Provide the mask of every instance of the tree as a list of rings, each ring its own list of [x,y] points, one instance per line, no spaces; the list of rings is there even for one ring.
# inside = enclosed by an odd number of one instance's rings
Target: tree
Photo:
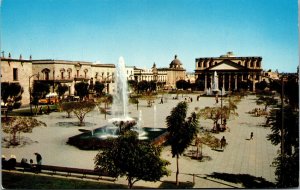
[[[34,118],[30,117],[10,117],[8,118],[2,118],[2,126],[3,132],[7,133],[12,135],[12,139],[10,142],[11,145],[18,145],[19,143],[16,138],[17,133],[31,133],[33,128],[35,127],[42,126],[46,126],[46,124]]]
[[[85,117],[86,114],[92,111],[95,107],[96,106],[95,103],[86,101],[82,101],[84,102],[70,102],[70,103],[68,106],[70,107],[68,108],[73,110],[73,112],[79,120],[79,126],[84,126],[84,122],[83,121]]]
[[[24,91],[22,86],[18,83],[12,83],[4,82],[2,83],[1,84],[1,98],[5,105],[7,105],[7,109],[6,116],[7,118],[8,111],[9,111],[15,108],[19,108],[21,105],[21,103],[22,95]]]
[[[176,88],[179,89],[188,90],[186,89],[190,88],[190,83],[184,80],[180,80],[176,82]]]
[[[267,82],[264,80],[255,84],[255,88],[261,90],[265,90],[265,88],[269,86]]]
[[[134,80],[128,80],[128,84],[129,88],[133,90],[135,93],[138,89],[138,82]]]
[[[106,86],[102,83],[98,81],[96,81],[94,85],[93,91],[94,90],[96,92],[97,96],[100,96],[101,95],[103,90],[105,87]]]
[[[299,112],[291,106],[286,106],[283,110],[282,114],[282,109],[272,109],[269,116],[267,118],[267,125],[271,127],[272,133],[267,136],[267,138],[275,146],[279,144],[281,145],[281,152],[279,156],[275,159],[273,163],[276,167],[275,173],[278,187],[283,188],[298,187],[299,183],[299,170],[298,172],[299,164]],[[284,116],[282,120],[282,115]]]
[[[236,112],[237,106],[236,104],[241,100],[241,97],[239,96],[235,96],[233,97],[229,97],[229,98],[225,104],[221,107],[206,107],[202,109],[198,112],[199,117],[201,117],[205,119],[209,119],[213,121],[214,124],[217,124],[221,118],[225,118],[228,119],[232,116],[238,116],[238,113]]]
[[[103,112],[105,115],[105,120],[106,118],[106,117],[108,105],[112,104],[113,100],[113,96],[109,94],[106,94],[106,95],[100,98],[97,98],[96,101],[96,105],[99,111],[100,109],[102,114]],[[104,108],[101,107],[101,103],[104,103]]]
[[[257,99],[256,103],[259,105],[263,104],[265,106],[264,110],[266,111],[269,106],[272,105],[276,105],[278,101],[273,97],[275,96],[261,96]]]
[[[83,97],[87,96],[89,94],[88,83],[82,82],[77,83],[75,85],[75,89],[77,94],[80,98],[80,101],[84,100],[83,99]]]
[[[116,139],[111,139],[112,145],[110,148],[105,149],[97,154],[95,158],[95,168],[101,171],[105,171],[111,174],[118,176],[126,176],[128,183],[128,187],[131,188],[133,187],[134,183],[140,180],[157,182],[162,177],[170,174],[166,167],[169,163],[169,162],[160,158],[161,148],[150,144],[149,142],[143,141],[139,141],[136,132],[132,131],[127,131],[125,134],[120,136]]]
[[[39,103],[39,99],[43,98],[47,94],[50,92],[50,86],[49,84],[38,81],[34,81],[33,86],[32,92],[31,94],[33,98],[32,102],[33,106],[34,104],[37,112],[38,109],[37,108]]]
[[[186,120],[187,108],[187,103],[185,102],[180,102],[176,107],[172,109],[171,113],[166,119],[167,124],[168,128],[167,129],[169,133],[168,140],[168,141],[171,145],[171,149],[172,155],[174,158],[176,156],[177,169],[176,176],[176,184],[178,187],[179,183],[178,179],[179,169],[179,157],[184,151],[191,143],[195,137],[197,133],[198,119],[195,113],[192,113],[190,117]]]
[[[145,80],[141,80],[143,81],[138,82],[138,91],[141,92],[147,91],[149,88],[149,83]]]
[[[56,90],[57,93],[60,98],[63,96],[68,89],[68,86],[67,85],[63,85],[59,84]]]
[[[71,112],[73,111],[74,107],[74,106],[73,102],[63,102],[61,105],[61,109],[64,111],[66,111],[68,115],[67,118],[70,118],[71,116]]]

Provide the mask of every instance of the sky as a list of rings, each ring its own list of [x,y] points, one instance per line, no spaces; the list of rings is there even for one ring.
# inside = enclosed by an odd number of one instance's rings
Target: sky
[[[120,56],[124,57],[127,66],[135,66],[141,68],[151,68],[154,62],[159,67],[168,67],[176,54],[187,71],[191,72],[195,70],[195,59],[201,57],[218,57],[231,50],[236,56],[262,56],[262,69],[283,72],[295,72],[299,63],[298,38],[298,0],[2,0],[1,7],[1,50],[7,55],[9,51],[13,58],[19,58],[20,53],[25,59],[32,55],[32,59],[52,59],[95,62],[116,64]]]

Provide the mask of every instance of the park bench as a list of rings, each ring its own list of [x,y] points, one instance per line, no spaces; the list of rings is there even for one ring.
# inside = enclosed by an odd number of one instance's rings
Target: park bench
[[[111,181],[115,181],[117,177],[118,176],[112,175],[109,174],[109,173],[102,171],[88,169],[84,169],[67,167],[58,166],[46,165],[41,165],[41,169],[42,171],[40,173],[47,173],[51,175],[67,174],[65,176],[67,177],[72,175],[73,174],[81,175],[81,178],[85,178],[89,177],[86,175],[93,176],[97,176],[97,180],[101,179]],[[16,164],[16,168],[21,168],[23,172],[28,171],[29,169],[22,166],[21,163],[17,162]],[[38,173],[37,171],[32,170],[32,172]]]

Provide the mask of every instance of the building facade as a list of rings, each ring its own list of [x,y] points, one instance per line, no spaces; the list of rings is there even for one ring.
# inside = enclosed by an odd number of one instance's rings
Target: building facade
[[[224,88],[226,91],[239,90],[241,86],[241,82],[247,82],[252,84],[249,85],[249,89],[255,91],[255,83],[261,81],[262,71],[262,57],[238,57],[234,56],[232,52],[228,52],[226,55],[222,55],[219,57],[206,57],[196,58],[195,63],[196,63],[195,68],[196,66],[195,72],[196,80],[200,80],[204,82],[204,90],[205,92],[208,88],[212,89],[212,81],[214,73],[216,71],[218,76],[219,82],[219,89]]]
[[[114,89],[114,85],[111,85],[114,83],[115,71],[115,66],[112,64],[100,64],[91,62],[77,61],[55,60],[32,60],[33,69],[33,73],[39,74],[39,81],[41,81],[50,84],[52,92],[54,92],[57,84],[68,85],[69,89],[68,95],[74,95],[75,91],[74,87],[76,83],[81,82],[86,82],[92,84],[97,81],[105,83],[105,92],[112,93]]]
[[[33,80],[36,79],[37,75],[33,75],[32,68],[32,62],[30,57],[28,60],[23,59],[21,55],[19,59],[17,59],[11,58],[11,57],[10,53],[8,57],[4,57],[4,55],[2,55],[1,60],[1,84],[2,82],[15,83],[19,83],[23,88],[22,101],[21,99],[22,105],[28,105],[30,101],[29,88]]]

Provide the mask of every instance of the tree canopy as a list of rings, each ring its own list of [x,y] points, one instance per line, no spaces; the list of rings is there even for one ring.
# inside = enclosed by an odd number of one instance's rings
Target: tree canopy
[[[57,93],[59,97],[62,97],[69,88],[68,86],[64,84],[64,85],[59,84],[56,90]]]
[[[98,81],[96,81],[94,85],[93,90],[96,92],[97,96],[103,95],[101,94],[104,92],[102,92],[105,87],[106,86],[102,83]]]
[[[132,188],[134,183],[140,180],[157,182],[162,177],[170,174],[166,167],[169,163],[169,162],[160,158],[161,148],[150,144],[149,142],[143,141],[139,141],[138,138],[137,133],[133,131],[127,131],[125,134],[120,136],[116,139],[111,139],[112,143],[111,147],[103,150],[98,153],[95,158],[95,168],[101,171],[105,171],[111,174],[118,176],[126,176],[128,183],[128,187]]]
[[[179,170],[179,166],[178,161],[179,157],[189,145],[190,145],[197,134],[198,119],[196,114],[192,112],[191,116],[186,119],[187,109],[187,103],[185,102],[180,102],[176,107],[172,109],[171,113],[166,119],[167,124],[168,128],[167,129],[169,133],[168,138],[168,142],[170,143],[171,147],[172,156],[174,157],[176,156],[177,165],[176,180],[176,184],[179,185],[178,178]]]
[[[6,133],[11,134],[13,137],[10,143],[10,144],[14,145],[18,145],[20,143],[17,141],[16,134],[19,133],[31,133],[33,128],[36,127],[41,126],[45,126],[47,125],[43,122],[37,120],[37,119],[30,117],[10,117],[8,118],[2,118],[1,120],[3,132]]]
[[[21,105],[22,95],[24,91],[22,86],[18,83],[14,83],[2,82],[1,85],[1,98],[5,105],[6,103],[7,105],[8,110],[12,110],[14,108],[19,108]],[[7,111],[6,114],[8,113]]]
[[[88,90],[89,84],[84,82],[80,82],[75,84],[75,89],[77,94],[80,98],[80,100],[83,100],[83,97],[87,96],[89,93],[89,88]]]

